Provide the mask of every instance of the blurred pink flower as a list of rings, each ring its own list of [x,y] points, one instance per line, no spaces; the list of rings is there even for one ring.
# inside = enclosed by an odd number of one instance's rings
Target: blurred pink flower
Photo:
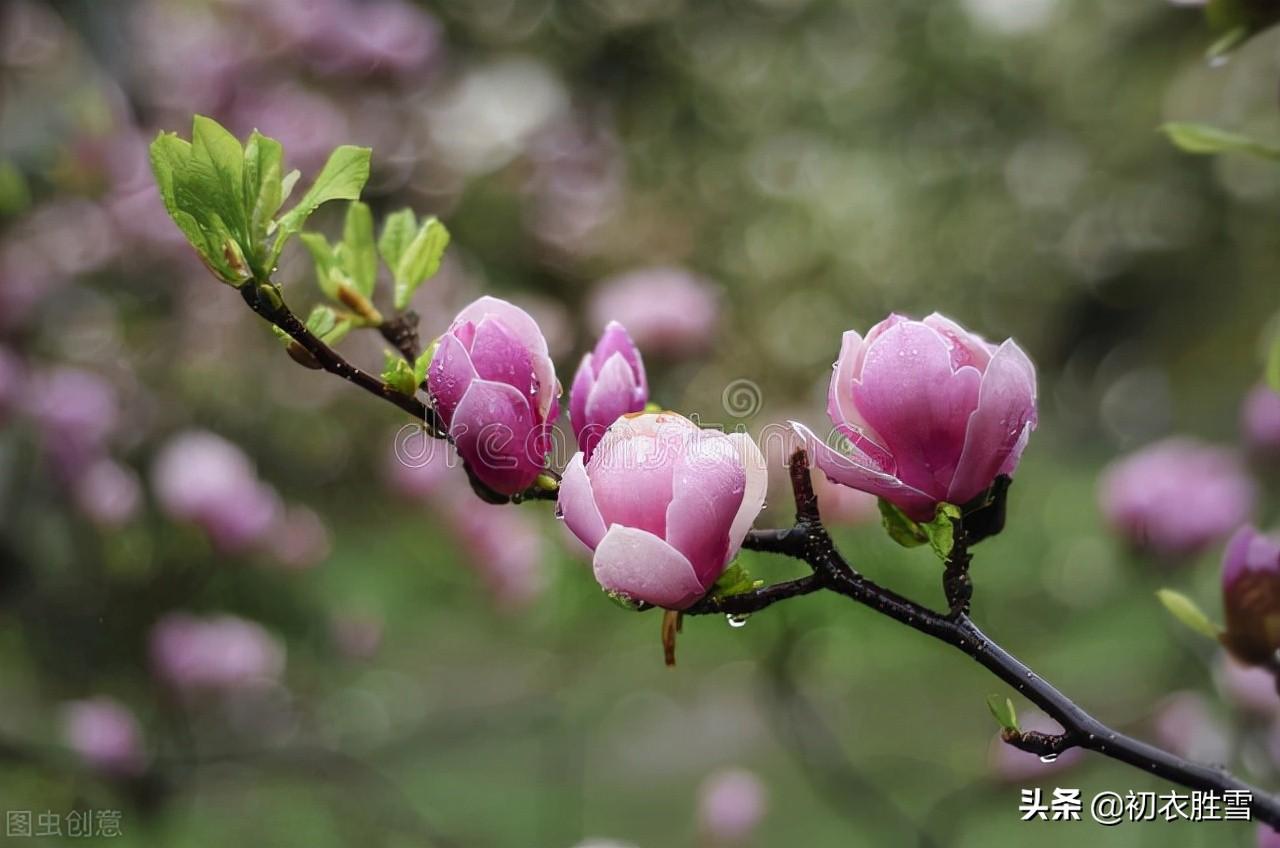
[[[73,479],[84,466],[99,456],[118,425],[119,411],[116,391],[106,379],[89,371],[65,366],[57,366],[33,372],[23,386],[21,408],[40,429],[44,450],[65,481]]]
[[[336,103],[320,92],[291,83],[280,82],[263,85],[257,83],[245,85],[237,91],[226,124],[241,136],[246,136],[254,129],[281,142],[285,151],[285,169],[301,169],[304,178],[298,196],[323,165],[334,148],[349,141],[350,129],[346,116]]]
[[[591,324],[602,327],[614,319],[624,324],[641,350],[675,358],[707,350],[714,343],[719,314],[719,305],[716,290],[710,283],[679,267],[652,267],[627,272],[602,281],[593,293],[588,308]]]
[[[385,467],[385,478],[392,491],[405,498],[426,502],[454,483],[464,479],[460,461],[452,447],[445,440],[435,439],[419,428],[398,430],[388,452]]]
[[[1227,700],[1239,709],[1261,716],[1280,716],[1280,697],[1277,693],[1275,675],[1265,668],[1245,665],[1224,652],[1219,655],[1214,671],[1214,677],[1220,691]]]
[[[1134,547],[1168,557],[1187,556],[1198,552],[1229,534],[1252,514],[1255,500],[1255,486],[1232,451],[1185,437],[1172,437],[1146,447],[1112,463],[1102,474],[1099,486],[1099,500],[1103,515],[1112,528]]]
[[[1222,562],[1222,588],[1225,617],[1225,631],[1220,639],[1234,657],[1244,662],[1261,666],[1271,663],[1280,647],[1280,540],[1260,532],[1252,525],[1244,525],[1234,534],[1226,546]]]
[[[443,42],[442,29],[434,17],[418,5],[396,0],[371,0],[371,2],[340,2],[329,26],[316,30],[306,55],[311,64],[328,73],[357,74],[384,72],[403,75],[422,71],[439,55]]]
[[[546,584],[544,564],[544,541],[538,523],[527,514],[507,507],[479,502],[471,497],[450,499],[446,508],[450,523],[470,564],[484,580],[499,608],[514,610],[525,608],[538,599]]]
[[[1264,384],[1259,384],[1250,391],[1243,402],[1241,412],[1241,425],[1244,438],[1250,447],[1260,452],[1269,453],[1280,453],[1280,395]]]
[[[150,655],[154,671],[163,682],[177,690],[187,692],[228,691],[275,682],[281,675],[285,664],[285,647],[259,624],[228,614],[199,617],[185,613],[169,613],[153,627],[150,636]]]
[[[77,473],[71,484],[74,500],[78,508],[92,521],[102,527],[118,527],[130,521],[136,514],[141,503],[141,486],[135,471],[109,458],[104,457],[96,460]]]
[[[152,485],[161,510],[172,519],[197,525],[207,534],[216,547],[227,553],[243,552],[263,538],[275,522],[280,505],[275,492],[259,480],[250,460],[237,446],[214,434],[202,431],[190,431],[174,436],[160,449],[152,466]]]
[[[66,743],[88,767],[106,774],[123,777],[134,776],[141,773],[146,767],[147,758],[142,746],[140,730],[133,714],[125,707],[110,697],[98,697],[65,703],[63,713],[63,732]]]
[[[601,227],[619,212],[624,198],[624,166],[617,139],[610,130],[582,115],[553,123],[533,139],[528,154],[534,168],[528,188],[530,201],[526,210],[527,226],[542,242],[563,253],[576,256],[595,252],[594,236]]]
[[[335,647],[342,655],[351,659],[365,660],[374,656],[382,643],[384,626],[382,618],[367,614],[348,614],[344,613],[331,616],[329,630],[331,639]]]
[[[1256,833],[1257,841],[1257,848],[1280,848],[1280,833],[1265,824],[1258,824]]]
[[[1037,780],[1070,767],[1082,759],[1083,751],[1078,748],[1071,749],[1051,760],[1044,761],[1037,755],[1020,750],[1004,742],[998,732],[990,743],[988,761],[994,776],[1003,781],[1016,784]],[[1030,709],[1018,714],[1020,729],[1048,734],[1060,734],[1064,729],[1052,719],[1038,710]]]
[[[699,830],[707,836],[712,845],[727,846],[743,844],[755,831],[766,812],[767,794],[764,784],[754,773],[743,769],[727,769],[711,775],[703,782],[699,790],[698,807]]]
[[[845,332],[828,394],[828,416],[838,432],[851,443],[846,452],[837,451],[803,425],[796,425],[816,466],[834,482],[883,497],[917,520],[931,519],[939,503],[965,504],[988,490],[999,475],[1012,475],[1037,421],[1035,367],[1012,338],[994,346],[936,312],[919,322],[894,313],[870,329],[865,338],[853,330]]]
[[[1230,744],[1226,729],[1213,713],[1203,695],[1194,691],[1181,691],[1168,696],[1157,706],[1154,724],[1154,732],[1157,744],[1181,757],[1200,762],[1224,762],[1229,758]]]
[[[267,545],[270,556],[280,565],[290,569],[300,570],[314,567],[324,561],[330,554],[331,542],[328,530],[321,516],[311,508],[296,504],[285,506],[278,516],[276,522],[267,535]]]

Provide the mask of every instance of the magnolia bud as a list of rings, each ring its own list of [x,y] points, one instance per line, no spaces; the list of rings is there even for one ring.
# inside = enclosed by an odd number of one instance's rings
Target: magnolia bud
[[[610,321],[593,351],[584,355],[571,387],[569,408],[571,427],[587,462],[606,429],[623,414],[643,411],[648,400],[648,386],[641,356],[624,327],[616,321]]]
[[[1259,665],[1270,663],[1280,648],[1280,543],[1247,525],[1238,530],[1228,544],[1223,561],[1222,581],[1226,626],[1223,642],[1235,657],[1248,664]]]

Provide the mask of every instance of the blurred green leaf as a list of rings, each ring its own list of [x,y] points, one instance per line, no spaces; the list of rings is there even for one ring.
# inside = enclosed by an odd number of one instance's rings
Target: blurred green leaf
[[[1192,630],[1198,633],[1216,641],[1219,637],[1220,631],[1194,601],[1185,595],[1176,591],[1167,588],[1157,591],[1157,596],[1168,612],[1180,622]]]
[[[1269,145],[1240,134],[1225,130],[1205,124],[1186,122],[1165,123],[1161,128],[1174,145],[1185,152],[1196,154],[1215,154],[1233,152],[1245,153],[1273,160],[1280,160],[1280,147]]]
[[[929,537],[920,525],[908,517],[895,505],[883,498],[879,498],[878,504],[882,519],[882,524],[891,538],[899,544],[905,547],[916,547],[929,541]]]
[[[987,705],[991,713],[1002,729],[1018,732],[1020,730],[1014,705],[1010,698],[996,694],[992,694],[987,697]]]
[[[369,176],[371,152],[369,148],[344,145],[334,149],[312,186],[292,209],[276,221],[275,240],[270,257],[270,265],[274,264],[288,239],[300,231],[305,222],[320,205],[333,200],[357,200]]]
[[[392,269],[395,281],[394,306],[398,310],[404,309],[418,286],[437,272],[450,239],[447,229],[433,216],[423,221],[412,241],[406,246],[397,263]]]
[[[24,211],[29,207],[31,200],[30,191],[26,180],[21,171],[10,160],[0,160],[0,215],[9,216],[18,214]]]

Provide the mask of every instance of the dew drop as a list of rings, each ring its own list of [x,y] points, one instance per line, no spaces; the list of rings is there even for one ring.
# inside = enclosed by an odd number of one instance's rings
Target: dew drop
[[[737,629],[745,626],[750,615],[737,615],[731,614],[726,616],[726,621],[731,628]]]
[[[1043,755],[1039,758],[1041,762],[1046,764],[1050,764],[1054,762],[1058,759],[1058,754],[1052,753]]]

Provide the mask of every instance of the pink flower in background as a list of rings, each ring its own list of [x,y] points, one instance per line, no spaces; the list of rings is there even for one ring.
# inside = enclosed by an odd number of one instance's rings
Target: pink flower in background
[[[1163,700],[1157,707],[1154,724],[1154,734],[1159,745],[1181,757],[1200,762],[1223,762],[1230,758],[1230,742],[1226,729],[1221,722],[1213,713],[1203,695],[1194,691],[1175,692]]]
[[[559,412],[557,401],[560,391],[544,337],[533,319],[524,311],[503,300],[485,296],[463,309],[440,340],[428,372],[428,387],[436,409],[445,424],[460,456],[475,476],[498,493],[513,494],[529,487],[543,470],[551,444],[550,426]]]
[[[1266,668],[1244,665],[1224,652],[1219,657],[1214,670],[1214,678],[1223,697],[1238,708],[1256,715],[1271,717],[1280,715],[1280,697],[1277,693],[1275,675]]]
[[[569,409],[571,425],[580,448],[588,462],[607,428],[622,415],[642,411],[648,401],[648,386],[642,359],[626,330],[619,322],[611,321],[606,327],[594,350],[584,355],[571,387]]]
[[[269,85],[246,85],[237,91],[227,124],[242,138],[255,128],[264,134],[280,141],[286,152],[286,168],[300,168],[304,174],[313,175],[321,168],[334,148],[347,142],[350,130],[346,115],[330,98],[318,91],[290,83],[280,83]]]
[[[62,366],[36,372],[24,383],[21,405],[24,412],[40,427],[44,449],[64,479],[74,479],[83,466],[101,454],[107,441],[116,430],[120,418],[116,391],[107,380],[89,371]]]
[[[1265,824],[1259,824],[1257,828],[1257,844],[1258,848],[1280,848],[1280,833]]]
[[[1251,448],[1266,453],[1280,452],[1280,395],[1263,383],[1252,389],[1243,402],[1241,412],[1241,427],[1245,440]]]
[[[320,515],[306,506],[293,504],[285,507],[278,517],[275,525],[267,535],[268,551],[276,563],[287,568],[299,570],[311,568],[323,562],[330,554],[331,542],[328,530]]]
[[[1038,755],[1020,750],[1004,742],[998,732],[990,743],[988,759],[991,770],[998,779],[1011,783],[1019,784],[1043,778],[1074,765],[1082,758],[1083,752],[1079,747],[1068,750],[1049,762],[1042,761]],[[1064,729],[1048,716],[1037,710],[1019,711],[1019,724],[1022,730],[1051,734],[1060,734]]]
[[[894,314],[870,329],[865,339],[854,331],[846,331],[829,389],[828,414],[837,431],[851,443],[847,455],[836,451],[802,425],[795,425],[816,464],[831,481],[887,499],[915,520],[929,520],[940,502],[963,504],[984,493],[999,475],[1012,475],[1037,421],[1035,367],[1012,339],[995,347],[936,312],[920,322]]]
[[[171,438],[159,451],[152,467],[152,484],[161,509],[169,518],[198,525],[221,551],[232,553],[243,552],[263,538],[274,524],[279,508],[278,498],[270,487],[260,481],[250,460],[237,446],[217,435],[203,431],[187,431]]]
[[[434,497],[444,491],[461,475],[460,464],[455,451],[446,441],[433,438],[420,429],[409,431],[403,430],[397,433],[387,457],[385,468],[385,477],[388,485],[396,494],[409,499],[429,502]]]
[[[1251,515],[1255,500],[1255,486],[1232,451],[1183,437],[1172,437],[1146,447],[1109,465],[1099,481],[1099,502],[1108,524],[1134,547],[1168,557],[1193,555],[1231,532]]]
[[[101,696],[94,698],[66,703],[63,714],[63,732],[66,743],[89,768],[110,775],[123,777],[136,776],[145,770],[147,759],[141,740],[141,735],[136,719],[128,709],[113,699]]]
[[[719,305],[716,290],[710,283],[681,268],[673,267],[653,267],[623,273],[601,282],[593,294],[588,308],[591,321],[597,327],[615,319],[625,325],[638,346],[643,350],[674,357],[691,354],[708,349],[713,342],[719,315]]]
[[[698,815],[699,829],[709,840],[712,845],[727,846],[743,844],[749,839],[765,815],[767,804],[767,793],[764,785],[754,773],[743,769],[727,769],[709,776],[699,788]]]
[[[329,633],[335,648],[344,656],[351,659],[364,660],[372,658],[381,646],[384,630],[384,622],[380,617],[369,614],[352,614],[343,613],[333,615],[330,620]]]
[[[593,551],[594,576],[607,592],[675,610],[687,607],[705,595],[735,555],[763,504],[767,485],[767,468],[756,444],[745,434],[698,429],[693,422],[672,413],[636,415],[620,419],[608,430],[588,463],[580,452],[568,463],[560,489],[559,509],[569,529]]]
[[[1280,541],[1257,531],[1254,527],[1245,525],[1231,537],[1224,554],[1222,572],[1222,587],[1226,624],[1222,642],[1236,658],[1249,665],[1264,665],[1271,662],[1280,645]]]
[[[509,507],[478,502],[473,498],[454,498],[445,507],[452,527],[469,562],[481,576],[498,606],[508,610],[522,609],[536,601],[546,586],[544,539],[539,525],[531,516]]]
[[[316,41],[307,52],[306,58],[326,73],[367,74],[375,72],[406,74],[423,70],[440,52],[443,45],[443,33],[437,21],[420,6],[400,0],[374,0],[369,2],[339,4],[339,12],[331,18],[331,25],[318,30]],[[313,16],[309,9],[301,13]]]
[[[258,624],[227,614],[199,617],[185,613],[169,613],[153,627],[150,636],[150,657],[155,674],[166,684],[182,692],[227,691],[274,682],[281,676],[285,663],[285,650],[282,644]]]
[[[118,527],[130,521],[136,514],[141,503],[141,485],[133,470],[109,458],[99,458],[79,472],[71,484],[74,501],[81,512],[93,522],[104,527]]]

